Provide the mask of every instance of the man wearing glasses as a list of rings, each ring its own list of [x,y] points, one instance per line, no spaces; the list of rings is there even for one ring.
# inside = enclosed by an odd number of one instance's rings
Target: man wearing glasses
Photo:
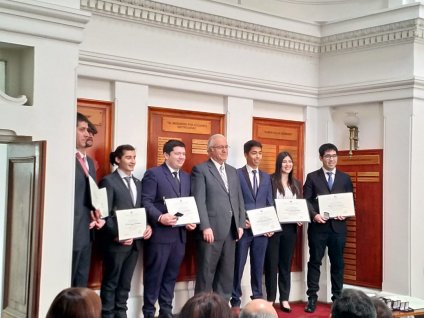
[[[236,169],[225,163],[228,156],[228,145],[225,136],[217,134],[209,137],[207,150],[209,156],[209,160],[193,167],[191,181],[191,191],[195,198],[199,213],[200,220],[197,256],[198,260],[195,293],[213,291],[220,295],[228,302],[231,296],[234,271],[235,252],[236,240],[240,239],[243,234],[243,228],[245,224],[245,214],[243,198]]]
[[[319,289],[320,269],[323,256],[327,247],[331,265],[331,289],[333,301],[339,298],[343,287],[343,278],[344,266],[343,255],[346,238],[346,227],[345,218],[341,216],[329,219],[320,213],[317,196],[338,193],[354,192],[350,176],[340,170],[336,170],[338,149],[334,144],[326,143],[319,148],[320,161],[322,162],[322,168],[308,174],[303,189],[304,198],[307,199],[311,222],[308,227],[309,258],[307,276],[307,288],[308,302],[305,308],[305,312],[312,313],[316,310],[317,294]]]

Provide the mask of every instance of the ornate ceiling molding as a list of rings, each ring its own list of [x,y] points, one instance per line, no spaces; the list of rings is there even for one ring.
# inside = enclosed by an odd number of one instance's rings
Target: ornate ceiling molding
[[[313,36],[269,27],[178,7],[147,0],[81,0],[81,8],[97,14],[123,19],[145,24],[149,24],[195,34],[223,39],[278,50],[304,55],[331,54],[343,53],[348,51],[365,49],[402,43],[407,41],[424,40],[424,20],[419,18],[372,27],[321,37]],[[325,23],[320,27],[325,29]]]
[[[214,15],[195,11],[156,2],[143,0],[81,0],[81,8],[88,10],[94,13],[125,19],[130,19],[137,22],[158,25],[169,28],[192,33],[245,43],[252,45],[263,46],[269,48],[303,54],[313,55],[319,53],[320,45],[320,39],[317,37],[287,31]]]

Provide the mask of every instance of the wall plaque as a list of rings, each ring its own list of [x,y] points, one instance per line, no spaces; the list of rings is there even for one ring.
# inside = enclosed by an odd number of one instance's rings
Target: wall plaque
[[[175,117],[163,117],[162,122],[162,127],[163,131],[183,133],[202,134],[211,135],[211,122],[207,120],[192,119]]]
[[[276,126],[266,125],[259,124],[257,128],[258,130],[257,134],[258,138],[276,139],[289,140],[294,140],[292,141],[298,140],[299,136],[298,135],[298,130],[297,128],[287,127],[280,127]]]
[[[196,139],[192,139],[192,153],[195,154],[200,154],[207,155],[207,146],[208,140]]]

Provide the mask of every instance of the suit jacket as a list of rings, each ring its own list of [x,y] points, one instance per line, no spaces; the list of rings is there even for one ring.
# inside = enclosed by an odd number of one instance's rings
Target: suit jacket
[[[75,180],[74,209],[73,250],[80,250],[89,245],[93,237],[93,231],[89,229],[89,224],[91,221],[91,212],[93,209],[91,201],[88,177],[85,174],[78,159],[76,159]],[[87,156],[87,160],[89,167],[89,173],[94,180],[96,180],[96,174],[94,164],[91,158]]]
[[[240,181],[240,185],[242,190],[244,202],[245,209],[248,210],[256,209],[274,205],[273,200],[272,193],[271,180],[269,175],[261,170],[259,170],[259,185],[256,196],[254,195],[252,186],[246,166],[238,169],[237,171]]]
[[[191,191],[195,198],[199,213],[200,221],[199,231],[201,231],[207,228],[212,228],[215,240],[224,240],[227,236],[230,230],[232,223],[232,219],[234,215],[235,230],[233,234],[236,238],[238,234],[236,232],[238,228],[244,228],[245,222],[245,213],[243,197],[237,172],[235,168],[227,164],[225,166],[228,182],[229,192],[227,192],[225,185],[218,170],[210,158],[209,160],[193,167],[191,181]]]
[[[165,163],[160,166],[147,170],[142,180],[142,202],[146,210],[149,222],[151,224],[153,232],[149,242],[154,243],[170,243],[179,240],[185,243],[186,241],[186,231],[184,226],[176,227],[165,226],[158,222],[160,215],[167,213],[164,198],[186,197],[190,195],[190,176],[185,171],[179,170],[180,190],[178,188],[173,175]]]
[[[336,171],[332,190],[329,189],[328,184],[323,170],[322,168],[308,174],[303,189],[303,194],[308,203],[308,207],[311,220],[312,221],[309,226],[309,230],[313,231],[322,232],[328,231],[332,229],[334,232],[341,233],[346,233],[346,222],[333,219],[328,220],[325,224],[322,224],[313,222],[315,215],[319,213],[318,196],[321,195],[340,193],[353,192],[353,186],[349,175],[339,170]]]
[[[110,215],[106,219],[106,225],[100,230],[102,243],[103,248],[108,251],[123,252],[128,251],[132,248],[139,249],[142,241],[142,239],[135,239],[132,246],[124,246],[115,240],[118,236],[118,227],[115,213],[117,210],[138,208],[142,207],[141,200],[141,181],[133,177],[133,180],[136,186],[137,192],[136,204],[134,205],[128,188],[116,169],[114,172],[104,177],[99,184],[100,188],[106,188],[107,191],[109,210]]]

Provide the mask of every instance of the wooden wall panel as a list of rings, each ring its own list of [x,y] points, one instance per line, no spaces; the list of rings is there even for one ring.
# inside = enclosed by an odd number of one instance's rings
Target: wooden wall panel
[[[260,141],[263,145],[263,157],[260,168],[271,175],[275,170],[275,164],[278,153],[285,151],[289,152],[293,158],[294,165],[293,170],[294,175],[303,185],[304,155],[304,122],[259,118],[254,117],[253,120],[253,139]],[[298,229],[296,246],[292,266],[292,271],[302,271],[302,248],[303,242],[302,235],[302,231]]]
[[[382,283],[382,206],[383,194],[382,190],[383,180],[383,154],[382,150],[357,150],[351,158],[348,154],[348,151],[340,151],[337,168],[349,174],[351,177],[354,187],[355,206],[356,216],[347,220],[348,230],[345,252],[345,283],[361,286],[381,289]]]

